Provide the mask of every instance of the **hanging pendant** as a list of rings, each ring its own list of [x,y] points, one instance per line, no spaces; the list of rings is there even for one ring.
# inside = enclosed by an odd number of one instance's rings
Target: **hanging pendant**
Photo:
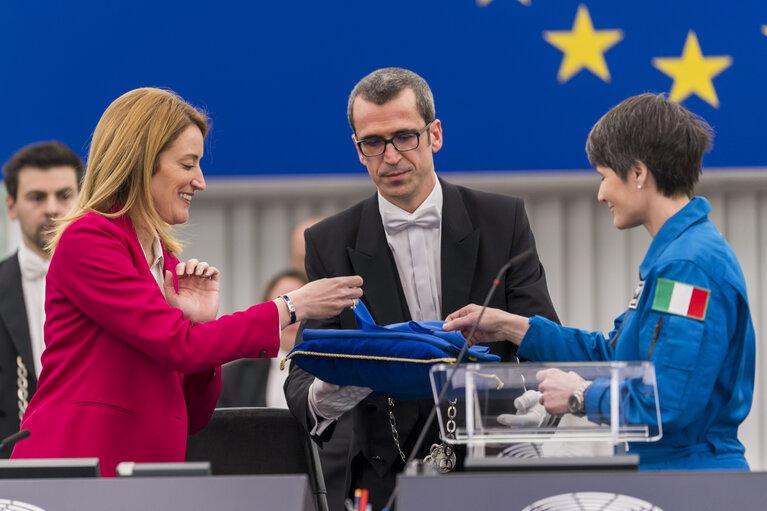
[[[429,455],[424,458],[424,462],[429,463],[434,467],[437,472],[442,473],[448,473],[454,469],[456,462],[456,456],[453,447],[444,443],[438,444],[435,443],[431,446]]]

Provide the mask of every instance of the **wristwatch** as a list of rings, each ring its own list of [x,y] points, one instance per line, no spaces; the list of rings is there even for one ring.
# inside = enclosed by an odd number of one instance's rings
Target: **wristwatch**
[[[576,416],[581,417],[585,416],[585,392],[592,382],[590,381],[585,381],[580,384],[569,398],[568,401],[568,412]]]

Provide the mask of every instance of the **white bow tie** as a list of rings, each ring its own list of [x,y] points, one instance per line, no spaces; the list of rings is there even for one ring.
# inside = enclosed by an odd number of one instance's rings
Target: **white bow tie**
[[[389,234],[395,234],[407,228],[412,225],[414,225],[424,228],[439,228],[441,219],[437,207],[432,205],[422,210],[418,210],[412,214],[408,214],[404,212],[400,213],[386,212],[383,219],[385,231]]]
[[[48,270],[48,264],[38,256],[36,254],[28,253],[23,257],[19,257],[19,263],[21,272],[23,277],[29,280],[33,280],[44,279]]]

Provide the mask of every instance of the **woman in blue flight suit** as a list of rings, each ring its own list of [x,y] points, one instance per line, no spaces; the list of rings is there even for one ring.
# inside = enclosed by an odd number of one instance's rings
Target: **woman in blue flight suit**
[[[608,335],[563,327],[540,317],[527,318],[488,308],[471,343],[507,340],[519,345],[518,355],[540,361],[651,361],[655,364],[663,435],[659,442],[629,444],[630,451],[640,454],[640,469],[748,469],[743,446],[737,439],[737,428],[749,412],[753,396],[755,341],[743,275],[733,250],[709,220],[710,204],[702,197],[693,198],[693,188],[701,172],[702,155],[709,147],[712,132],[705,121],[660,95],[644,94],[629,98],[609,111],[590,131],[586,148],[590,161],[602,178],[597,198],[609,206],[618,230],[643,225],[654,238],[639,269],[640,281],[626,311],[615,320],[615,329]],[[551,414],[574,413],[599,423],[609,412],[609,389],[600,379],[589,383],[575,373],[549,369],[539,372],[541,402]],[[470,305],[448,316],[445,329],[467,331],[477,319],[479,306]],[[624,410],[635,416],[627,420],[654,424],[654,403],[643,403],[630,394]]]

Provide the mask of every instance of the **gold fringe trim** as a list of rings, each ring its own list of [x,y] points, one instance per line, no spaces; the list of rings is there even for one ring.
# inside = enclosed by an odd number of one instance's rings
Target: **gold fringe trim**
[[[365,360],[373,360],[399,362],[405,362],[425,364],[429,364],[441,362],[450,363],[454,363],[456,359],[449,357],[424,360],[393,357],[370,356],[362,355],[334,354],[316,352],[302,351],[297,351],[291,353],[280,362],[280,369],[284,370],[285,362],[295,355],[300,354],[318,356],[332,358],[341,358]]]
[[[494,379],[496,380],[498,385],[497,384],[496,390],[500,390],[504,387],[504,383],[503,382],[497,375],[493,374],[485,374],[474,371],[471,371],[472,374],[476,376],[485,378],[490,379]]]

